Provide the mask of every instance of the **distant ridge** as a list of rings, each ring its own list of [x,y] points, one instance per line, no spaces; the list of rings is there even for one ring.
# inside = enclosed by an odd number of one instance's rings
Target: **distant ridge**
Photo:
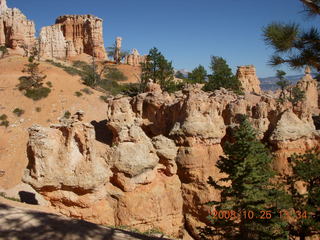
[[[274,90],[279,89],[279,87],[276,83],[278,80],[278,78],[274,76],[274,77],[259,78],[259,79],[261,83],[261,89],[266,91],[267,90]],[[287,77],[285,78],[289,80],[291,84],[296,84],[304,75],[305,74],[300,74],[299,75],[285,76]],[[317,74],[315,73],[313,73],[311,74],[315,77]]]

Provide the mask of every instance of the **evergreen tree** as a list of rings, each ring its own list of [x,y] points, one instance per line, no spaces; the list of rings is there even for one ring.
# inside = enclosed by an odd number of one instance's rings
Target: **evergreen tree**
[[[178,71],[175,73],[175,77],[181,79],[185,79],[185,78],[184,74],[180,71]]]
[[[212,71],[212,75],[209,76],[209,80],[204,87],[205,92],[206,91],[212,91],[216,90],[220,88],[225,88],[231,90],[232,90],[237,93],[242,93],[241,83],[240,82],[237,78],[238,77],[234,76],[225,59],[221,58],[223,57],[212,56],[211,59],[211,63],[210,67]]]
[[[219,169],[221,173],[227,174],[227,177],[217,180],[210,178],[209,183],[221,191],[221,201],[217,202],[211,202],[217,212],[225,212],[225,217],[217,219],[210,217],[211,225],[204,229],[202,237],[205,238],[211,235],[220,236],[224,239],[244,239],[248,240],[273,239],[287,239],[286,224],[279,216],[278,209],[284,208],[288,202],[285,194],[279,187],[272,184],[270,180],[275,176],[275,172],[271,168],[272,157],[267,149],[256,137],[256,132],[245,117],[240,126],[234,129],[233,134],[233,141],[227,142],[224,149],[226,156],[222,156],[216,165]]]
[[[36,61],[36,56],[39,55],[37,49],[33,48],[30,56],[28,59],[28,64],[25,64],[25,68],[21,72],[29,74],[26,76],[21,76],[19,79],[20,83],[17,85],[20,91],[23,91],[25,96],[26,96],[33,99],[34,100],[39,100],[48,96],[51,91],[48,87],[43,87],[43,81],[47,76],[42,73],[39,68],[40,63]]]
[[[146,63],[142,63],[142,67],[141,82],[143,89],[150,79],[151,80],[155,83],[156,83],[160,84],[161,88],[165,90],[167,90],[167,88],[171,88],[174,84],[173,80],[174,78],[174,70],[172,66],[172,62],[167,61],[163,55],[159,52],[157,48],[153,47],[149,52],[146,59]]]
[[[270,24],[263,29],[263,34],[266,44],[274,48],[275,54],[271,57],[270,62],[271,65],[275,66],[283,64],[288,64],[291,68],[296,69],[308,65],[314,67],[319,73],[320,69],[320,35],[319,30],[313,27],[307,31],[302,30],[297,24],[293,23],[288,24],[278,23],[275,22]],[[304,5],[306,11],[311,15],[320,15],[320,0],[300,0]]]
[[[300,237],[300,240],[304,240],[308,237],[320,234],[320,149],[314,149],[304,154],[299,155],[295,154],[291,157],[293,168],[293,175],[290,177],[288,177],[288,181],[293,201],[293,207],[296,214],[295,218],[297,221],[290,224],[290,234],[295,237]],[[306,188],[306,192],[301,191],[297,191],[296,187],[298,182],[303,182]]]
[[[302,101],[305,97],[305,92],[303,91],[298,87],[293,87],[290,91],[290,95],[288,99],[293,105],[297,105],[298,102]]]
[[[290,85],[290,82],[286,79],[285,78],[286,72],[285,72],[281,70],[277,70],[277,79],[278,77],[279,81],[277,81],[277,84],[281,89],[280,97],[279,98],[280,100],[284,100],[285,98],[285,92],[286,88]]]
[[[197,66],[192,72],[188,74],[188,81],[191,83],[205,83],[207,76],[207,72],[203,66],[201,65]]]

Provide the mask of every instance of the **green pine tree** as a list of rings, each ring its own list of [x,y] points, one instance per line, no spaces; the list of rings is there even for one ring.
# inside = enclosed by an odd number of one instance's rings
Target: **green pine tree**
[[[160,84],[161,88],[165,90],[173,89],[175,85],[173,79],[174,81],[174,70],[172,66],[172,62],[167,61],[163,55],[159,52],[157,48],[153,47],[149,52],[146,59],[146,63],[142,63],[142,69],[141,80],[142,88],[144,88],[150,79],[155,83],[156,83]]]
[[[279,98],[279,99],[283,101],[284,99],[285,101],[285,92],[286,88],[290,85],[290,82],[285,78],[286,72],[285,72],[281,70],[277,70],[277,72],[276,76],[280,80],[275,83],[280,87],[281,91]]]
[[[188,74],[188,82],[193,83],[205,83],[207,76],[207,72],[203,66],[201,65],[197,66],[192,72]]]
[[[238,80],[236,76],[234,76],[225,59],[221,58],[223,57],[212,56],[211,59],[211,63],[210,67],[212,71],[212,75],[209,75],[209,80],[204,87],[205,92],[206,91],[212,91],[216,90],[220,88],[225,88],[231,90],[232,90],[237,93],[240,94],[242,93],[242,89],[240,81]]]
[[[269,152],[263,144],[257,139],[255,130],[245,117],[240,126],[234,129],[233,134],[233,140],[226,143],[224,150],[226,155],[221,157],[216,166],[219,168],[221,173],[227,174],[227,177],[217,180],[210,178],[208,182],[216,188],[221,190],[221,201],[209,203],[219,212],[226,211],[236,213],[236,217],[225,217],[222,219],[216,219],[209,217],[211,224],[203,230],[202,235],[204,239],[210,236],[219,236],[225,239],[244,239],[248,240],[275,239],[287,239],[286,224],[280,217],[277,210],[288,206],[289,202],[286,194],[280,190],[281,188],[271,183],[271,179],[275,177],[275,173],[271,167],[272,158]]]
[[[296,214],[295,218],[297,221],[290,224],[290,235],[295,237],[299,237],[300,240],[304,240],[308,237],[311,237],[320,234],[320,149],[314,149],[304,154],[295,154],[291,157],[293,168],[293,175],[290,177],[288,177],[288,182],[292,196],[293,202],[293,208]],[[300,182],[305,184],[306,188],[306,193],[297,191],[296,187],[296,183]]]
[[[263,34],[266,44],[274,48],[275,53],[270,60],[270,65],[275,66],[283,64],[288,64],[291,68],[295,69],[303,67],[307,65],[311,66],[320,72],[320,34],[317,28],[312,28],[307,31],[300,28],[298,24],[292,23],[286,24],[275,22],[270,24],[263,29]],[[300,0],[304,5],[306,12],[310,15],[320,15],[320,0]]]

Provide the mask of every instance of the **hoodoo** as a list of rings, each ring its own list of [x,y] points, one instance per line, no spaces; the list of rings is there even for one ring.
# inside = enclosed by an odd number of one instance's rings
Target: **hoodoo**
[[[35,25],[33,21],[27,19],[25,15],[17,8],[8,8],[7,5],[6,0],[0,0],[0,44],[13,49],[19,48],[23,48],[28,49],[32,47],[35,41]]]

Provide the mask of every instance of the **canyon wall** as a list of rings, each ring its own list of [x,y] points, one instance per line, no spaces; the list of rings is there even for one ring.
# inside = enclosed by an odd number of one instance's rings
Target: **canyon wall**
[[[13,49],[19,48],[23,48],[30,49],[33,45],[35,41],[35,26],[34,22],[27,19],[19,9],[15,8],[8,8],[5,0],[1,0],[0,3],[0,44]]]
[[[211,208],[204,203],[219,199],[219,192],[207,183],[209,176],[218,179],[223,177],[215,165],[223,153],[222,144],[229,138],[228,129],[238,124],[242,115],[246,114],[258,132],[259,138],[270,143],[277,157],[273,165],[281,175],[291,172],[287,158],[294,152],[303,152],[320,144],[320,133],[313,125],[311,107],[305,106],[293,108],[290,102],[279,104],[273,97],[266,95],[247,94],[243,96],[238,96],[224,89],[218,90],[213,93],[202,92],[201,85],[190,86],[181,91],[171,94],[162,92],[158,84],[148,83],[147,92],[133,97],[119,96],[107,98],[106,113],[106,120],[101,122],[84,123],[76,116],[71,120],[67,120],[47,128],[35,126],[29,130],[30,137],[28,147],[29,164],[25,173],[24,181],[30,184],[63,214],[102,224],[119,226],[123,225],[142,230],[158,229],[174,237],[182,237],[186,239],[191,236],[199,240],[197,227],[205,226]]]

